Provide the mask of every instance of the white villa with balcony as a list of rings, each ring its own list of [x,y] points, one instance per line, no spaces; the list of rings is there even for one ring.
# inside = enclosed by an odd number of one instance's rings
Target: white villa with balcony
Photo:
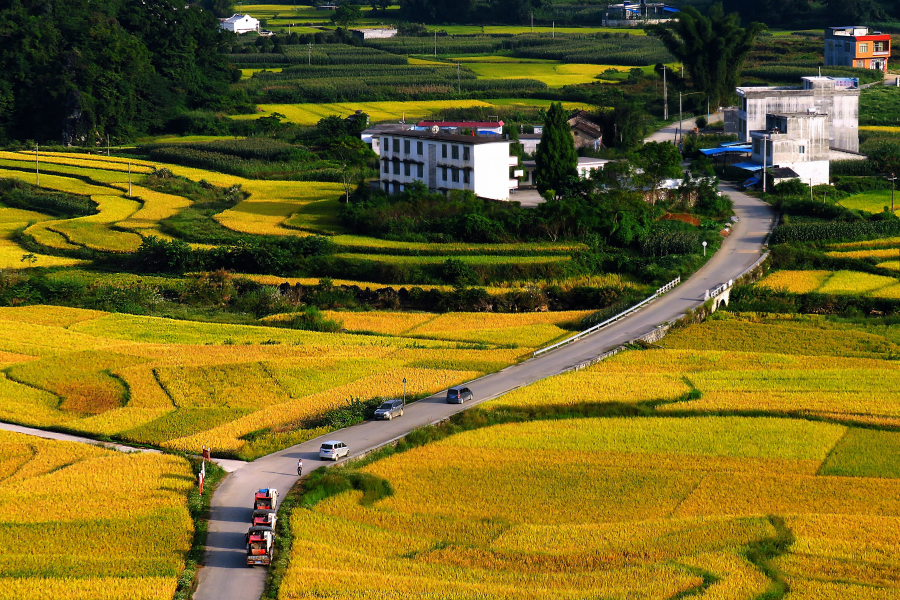
[[[446,192],[452,190],[470,190],[480,198],[509,201],[510,191],[518,187],[518,180],[510,177],[510,167],[517,166],[517,157],[510,155],[510,141],[493,136],[481,137],[421,131],[396,131],[381,134],[378,146],[381,163],[381,186],[387,193],[398,193],[404,190],[406,185],[415,181],[421,181],[431,190]]]

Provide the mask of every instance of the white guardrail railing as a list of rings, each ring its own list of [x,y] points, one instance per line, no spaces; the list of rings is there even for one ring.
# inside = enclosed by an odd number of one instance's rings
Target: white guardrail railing
[[[579,340],[598,331],[603,328],[628,316],[639,310],[653,300],[664,294],[679,285],[681,281],[680,277],[660,288],[652,295],[639,303],[620,313],[571,337],[544,348],[534,351],[533,357],[539,356],[545,353]]]

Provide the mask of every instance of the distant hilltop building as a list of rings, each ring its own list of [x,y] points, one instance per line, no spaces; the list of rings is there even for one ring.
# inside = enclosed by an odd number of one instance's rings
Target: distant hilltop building
[[[843,27],[832,27],[825,29],[825,44],[824,57],[826,66],[844,66],[877,70],[886,72],[891,51],[890,35],[876,32],[870,35],[868,27],[860,26],[845,26]]]
[[[242,14],[235,14],[231,17],[226,19],[220,19],[220,27],[225,30],[240,34],[252,32],[260,33],[260,21],[248,15]]]
[[[680,10],[664,3],[641,0],[637,2],[626,1],[618,4],[609,5],[603,24],[607,26],[624,25],[653,24],[663,23],[671,19]]]

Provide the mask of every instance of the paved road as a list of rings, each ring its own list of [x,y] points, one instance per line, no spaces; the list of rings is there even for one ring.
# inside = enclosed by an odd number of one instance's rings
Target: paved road
[[[321,442],[330,439],[340,439],[350,446],[353,456],[405,435],[411,430],[443,419],[470,406],[448,405],[439,394],[407,406],[403,417],[390,422],[368,422],[335,432],[259,459],[233,472],[220,486],[213,497],[205,566],[200,572],[198,588],[194,595],[195,600],[256,600],[263,591],[266,573],[264,567],[245,567],[244,535],[249,525],[253,494],[258,488],[275,487],[283,495],[297,482],[296,461],[302,457],[305,473],[325,464],[318,460],[317,452]],[[476,404],[557,373],[652,331],[658,325],[673,320],[702,303],[705,291],[738,275],[759,258],[762,242],[773,225],[774,214],[769,206],[726,185],[722,190],[731,196],[740,220],[717,254],[690,279],[637,313],[585,339],[471,382]]]

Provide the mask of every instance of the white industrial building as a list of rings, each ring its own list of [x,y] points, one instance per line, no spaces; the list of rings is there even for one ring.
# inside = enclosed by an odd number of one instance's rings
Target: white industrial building
[[[735,166],[757,173],[762,168],[790,169],[802,182],[812,185],[829,184],[829,141],[827,133],[827,116],[811,111],[800,113],[775,113],[767,115],[765,129],[751,132],[752,152],[750,163],[740,163]]]
[[[517,165],[517,157],[510,155],[510,141],[494,136],[469,136],[427,131],[396,131],[382,134],[377,145],[381,163],[381,186],[387,193],[398,193],[404,190],[406,185],[415,181],[422,181],[429,189],[446,192],[453,190],[470,190],[478,197],[495,200],[510,200],[510,191],[518,187],[518,180],[510,177],[510,168]]]
[[[397,36],[398,32],[397,28],[367,28],[363,29],[354,29],[350,30],[351,34],[359,39],[365,40],[372,39],[382,39],[391,38]]]
[[[802,77],[802,86],[793,87],[789,86],[741,87],[736,89],[741,103],[737,112],[737,133],[741,141],[750,141],[750,132],[764,129],[766,125],[766,115],[776,113],[806,113],[811,110],[825,116],[825,125],[830,148],[856,153],[859,147],[858,135],[859,89],[854,79],[826,77]]]
[[[248,15],[242,14],[234,14],[232,17],[220,20],[220,27],[225,30],[240,34],[252,32],[260,33],[260,21]]]

